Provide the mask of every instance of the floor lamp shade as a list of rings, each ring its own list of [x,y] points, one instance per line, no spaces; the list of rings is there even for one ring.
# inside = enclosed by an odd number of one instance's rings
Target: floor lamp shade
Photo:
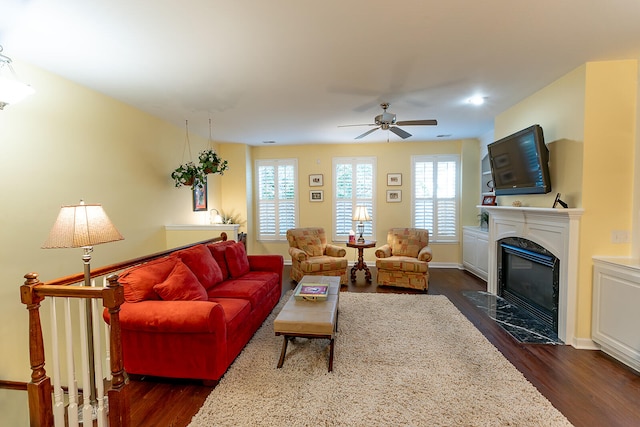
[[[62,206],[57,219],[52,228],[47,239],[41,248],[72,248],[92,246],[99,244],[121,240],[124,238],[112,223],[106,214],[101,205],[97,204],[88,205],[81,202],[79,205],[66,206]]]

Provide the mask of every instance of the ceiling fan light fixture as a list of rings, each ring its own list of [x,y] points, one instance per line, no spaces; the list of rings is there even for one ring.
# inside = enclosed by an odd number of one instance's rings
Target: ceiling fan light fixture
[[[3,110],[6,105],[14,104],[35,92],[32,87],[20,81],[11,65],[12,61],[9,57],[1,53],[3,49],[0,44],[0,110]]]

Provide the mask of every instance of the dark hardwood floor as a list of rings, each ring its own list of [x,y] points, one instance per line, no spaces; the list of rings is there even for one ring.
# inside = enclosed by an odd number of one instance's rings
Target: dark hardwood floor
[[[454,269],[434,269],[430,269],[430,285],[428,293],[446,295],[458,308],[517,369],[561,412],[576,426],[640,426],[640,376],[628,368],[599,351],[577,350],[570,346],[560,346],[519,343],[478,309],[461,294],[467,290],[486,290],[486,283],[467,273]],[[195,382],[148,378],[131,381],[132,411],[132,424],[136,426],[186,426],[204,401],[212,389]],[[374,284],[365,284],[363,272],[359,272],[356,283],[341,287],[343,292],[371,292],[410,293],[414,291],[388,287],[378,287],[375,283],[375,268],[372,269]],[[283,293],[296,285],[289,281],[289,270],[286,266]]]

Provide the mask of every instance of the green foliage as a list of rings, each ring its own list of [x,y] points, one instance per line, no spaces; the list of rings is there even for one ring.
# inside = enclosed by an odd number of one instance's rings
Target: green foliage
[[[175,180],[175,187],[188,186],[193,190],[196,188],[203,188],[208,174],[218,174],[222,175],[228,168],[228,162],[221,159],[213,149],[209,149],[199,152],[199,164],[197,165],[191,161],[181,165],[171,173],[171,178]]]

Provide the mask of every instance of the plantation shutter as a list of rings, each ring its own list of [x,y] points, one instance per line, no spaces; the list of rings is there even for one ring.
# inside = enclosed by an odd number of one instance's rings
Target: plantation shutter
[[[280,159],[276,160],[261,160],[256,162],[258,203],[257,210],[258,240],[286,240],[286,230],[297,227],[297,180],[297,163],[295,159]]]
[[[365,227],[363,236],[372,240],[374,227],[373,209],[374,205],[375,171],[375,157],[366,157],[364,158],[334,158],[334,167],[334,226],[333,241],[346,241],[351,230],[356,231],[356,223],[351,219],[356,206],[366,206],[372,221],[364,222]]]
[[[457,241],[458,219],[458,181],[459,161],[457,156],[412,156],[413,166],[413,225],[417,228],[429,229],[431,241]]]

